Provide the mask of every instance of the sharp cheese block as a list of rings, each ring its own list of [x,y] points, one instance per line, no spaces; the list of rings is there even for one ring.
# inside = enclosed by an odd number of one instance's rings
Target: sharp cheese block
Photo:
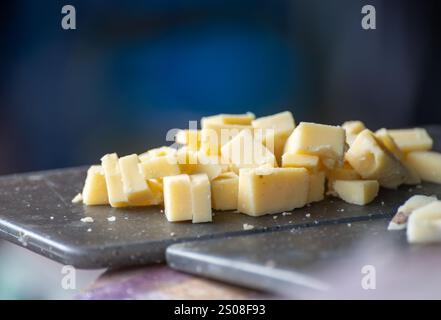
[[[192,220],[193,214],[191,182],[189,175],[185,174],[164,177],[163,181],[164,203],[164,209],[167,220],[172,222],[179,221]]]
[[[211,196],[210,183],[207,174],[196,174],[190,176],[191,183],[192,205],[192,222],[195,223],[212,222]]]
[[[179,130],[176,135],[175,137],[175,141],[180,144],[186,145],[190,150],[197,150],[200,148],[201,138],[201,132],[200,130],[190,129],[187,129],[183,130]]]
[[[329,168],[340,167],[343,163],[343,159],[345,148],[345,133],[344,129],[338,126],[334,126],[305,122],[301,122],[294,130],[290,137],[288,139],[285,146],[285,153],[294,153],[314,155],[319,156],[325,166]]]
[[[179,175],[181,172],[178,162],[177,164],[177,156],[174,154],[168,154],[164,155],[154,156],[152,155],[141,157],[140,158],[141,161],[140,166],[144,179],[151,179],[162,178],[166,176]]]
[[[307,203],[308,202],[309,203],[320,201],[324,199],[325,187],[325,173],[323,172],[313,172],[315,173],[310,173],[310,180]]]
[[[122,179],[120,170],[119,166],[118,157],[116,153],[107,154],[101,158],[102,167],[104,172],[109,202],[112,207],[122,207],[128,205],[128,200],[127,196],[124,191]]]
[[[216,210],[237,210],[238,188],[238,182],[239,180],[237,174],[233,172],[227,172],[222,174],[213,180],[211,182],[212,208]]]
[[[389,129],[388,132],[392,137],[402,152],[421,151],[426,151],[431,149],[433,145],[433,141],[425,129],[421,128],[415,128],[411,129]]]
[[[378,193],[379,189],[379,183],[375,180],[336,180],[333,184],[333,188],[339,197],[343,200],[349,203],[359,205],[364,205],[369,203],[374,200]]]
[[[102,205],[109,204],[106,183],[104,173],[104,171],[100,165],[93,165],[88,169],[84,187],[82,193],[83,203],[87,205]]]
[[[296,168],[302,167],[306,168],[311,171],[317,171],[319,168],[320,163],[319,162],[319,156],[290,153],[285,153],[282,157],[282,167],[298,167]]]
[[[242,168],[256,167],[261,165],[268,164],[272,166],[276,166],[276,161],[274,155],[260,142],[254,138],[252,132],[249,130],[243,130],[229,142],[222,147],[221,152],[221,156],[224,163],[228,162],[236,173]]]
[[[437,200],[436,196],[414,195],[407,200],[404,204],[399,207],[395,215],[388,225],[388,230],[401,230],[406,228],[407,224],[408,218],[412,213],[413,211],[430,203]]]
[[[410,243],[424,243],[441,242],[441,201],[435,201],[428,204],[413,211],[408,220],[407,233],[407,238]]]
[[[430,151],[415,151],[407,154],[405,161],[406,165],[415,170],[418,175],[422,180],[435,183],[441,184],[441,153]]]
[[[278,163],[281,164],[281,159],[286,141],[294,129],[295,127],[295,122],[291,112],[285,111],[270,116],[262,117],[252,121],[252,125],[254,129],[261,129],[265,132],[262,133],[262,142],[275,156]]]
[[[363,122],[359,121],[347,121],[342,124],[342,128],[345,130],[346,134],[346,141],[348,145],[351,145],[352,143],[355,139],[358,134],[366,128]]]
[[[381,186],[388,188],[395,188],[405,182],[408,178],[408,172],[398,159],[397,159],[385,148],[378,142],[373,133],[370,130],[366,129],[360,133],[359,133],[346,154],[346,159],[355,170],[363,179],[378,180]]]
[[[309,174],[306,168],[274,168],[268,173],[269,168],[262,169],[256,168],[246,168],[240,170],[239,179],[238,204],[238,210],[241,212],[251,216],[255,216],[292,210],[296,208],[304,206],[307,202],[309,189]]]
[[[144,206],[153,204],[152,202],[156,203],[155,199],[140,169],[139,164],[139,157],[135,154],[126,156],[119,158],[119,164],[123,186],[123,190],[127,198],[130,205],[137,206]]]

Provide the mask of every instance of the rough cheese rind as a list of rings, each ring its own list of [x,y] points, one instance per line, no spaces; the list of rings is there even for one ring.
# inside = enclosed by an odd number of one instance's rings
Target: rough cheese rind
[[[100,165],[93,165],[87,170],[87,175],[82,193],[83,203],[87,205],[102,205],[109,204],[106,183],[104,173],[104,171]]]
[[[353,204],[360,205],[364,205],[369,203],[374,200],[378,193],[379,189],[379,185],[378,181],[374,180],[336,180],[333,184],[333,188],[339,197],[346,202]]]

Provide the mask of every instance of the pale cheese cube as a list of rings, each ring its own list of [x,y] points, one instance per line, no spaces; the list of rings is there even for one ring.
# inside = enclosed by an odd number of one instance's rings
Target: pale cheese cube
[[[336,180],[333,184],[333,188],[339,197],[346,202],[353,204],[360,205],[364,205],[369,203],[374,200],[378,193],[379,189],[379,185],[378,181],[374,180]]]
[[[238,185],[239,179],[236,173],[232,172],[227,172],[222,174],[213,180],[211,182],[212,206],[214,210],[237,210],[238,189]]]
[[[406,165],[415,170],[418,175],[422,180],[435,183],[441,184],[441,153],[432,151],[415,151],[407,154],[405,161]]]
[[[151,179],[162,178],[166,176],[179,175],[181,172],[177,159],[176,155],[162,155],[160,156],[151,156],[140,158],[141,161],[140,166],[144,179]]]
[[[352,143],[355,139],[358,134],[366,128],[363,122],[359,121],[347,121],[342,124],[342,128],[345,130],[346,134],[346,141],[348,145],[351,145]]]
[[[120,168],[118,161],[118,157],[116,153],[107,154],[101,158],[102,167],[104,172],[109,202],[112,207],[122,207],[128,205],[128,200],[127,196],[124,191]]]
[[[319,169],[320,161],[319,163],[319,158],[318,156],[302,154],[289,153],[285,153],[282,157],[282,167],[295,167],[297,168],[302,167],[306,168],[311,171],[316,171]]]
[[[414,195],[407,200],[404,204],[399,207],[396,213],[393,218],[390,222],[388,226],[388,230],[400,230],[405,229],[407,225],[408,217],[417,209],[437,200],[437,196]]]
[[[388,132],[392,137],[402,152],[421,151],[426,151],[431,149],[433,145],[433,141],[432,139],[424,128],[414,128],[410,129],[389,129]]]
[[[109,204],[106,183],[104,173],[104,171],[100,165],[93,165],[87,170],[87,175],[82,193],[83,203],[87,205],[102,205]]]
[[[164,203],[164,209],[167,220],[172,222],[179,221],[192,220],[193,214],[191,182],[189,175],[185,174],[164,177],[163,181]]]
[[[239,179],[238,206],[239,211],[251,216],[259,216],[267,214],[288,211],[304,206],[307,202],[309,189],[309,174],[306,168],[274,168],[268,173],[269,168],[262,169],[256,168],[246,168],[240,170]]]
[[[158,205],[163,203],[163,184],[162,179],[148,179],[146,181],[153,195],[151,202],[151,205]]]
[[[182,130],[178,130],[178,131],[175,137],[175,141],[180,144],[186,145],[190,150],[197,150],[200,148],[201,140],[201,132],[200,130],[192,129],[186,129]]]
[[[363,179],[378,180],[381,186],[388,188],[395,188],[405,182],[408,178],[408,172],[401,162],[397,159],[378,141],[370,130],[366,129],[360,133],[359,133],[346,154],[346,159],[355,170]]]
[[[201,120],[201,127],[204,128],[211,125],[212,124],[221,124],[244,125],[250,125],[253,119],[254,121],[255,117],[255,116],[252,112],[248,112],[244,114],[221,114],[212,116],[204,117]]]
[[[323,172],[312,172],[314,173],[310,173],[309,179],[310,181],[309,186],[308,197],[307,202],[310,203],[320,201],[324,199],[325,187],[325,173]]]
[[[408,242],[413,243],[426,243],[441,242],[441,201],[435,201],[428,204],[413,211],[408,220],[407,232],[407,236]]]
[[[140,161],[142,161],[146,158],[156,157],[169,156],[175,156],[177,152],[178,151],[174,148],[166,146],[162,146],[157,148],[151,149],[146,152],[139,155]]]
[[[192,205],[192,222],[195,223],[211,222],[212,220],[211,197],[210,182],[206,174],[196,174],[190,176],[191,183]]]
[[[285,153],[289,153],[306,154],[319,156],[325,166],[329,168],[338,167],[343,164],[343,160],[345,148],[345,130],[339,126],[334,126],[305,122],[301,122],[294,130],[290,137],[288,139],[285,146]]]

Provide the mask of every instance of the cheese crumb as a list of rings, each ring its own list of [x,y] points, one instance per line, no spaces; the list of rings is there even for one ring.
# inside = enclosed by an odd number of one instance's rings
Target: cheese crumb
[[[109,222],[113,222],[116,221],[116,217],[114,216],[110,216],[112,217],[108,217],[107,219]]]
[[[176,233],[172,232],[170,234],[171,237],[175,236],[175,234]]]
[[[78,193],[72,200],[71,202],[74,203],[81,203],[83,200],[82,194],[80,193]]]
[[[284,216],[293,214],[290,212],[283,212],[282,215]]]
[[[53,220],[55,218],[52,216],[51,215],[50,220]]]
[[[250,230],[254,229],[254,226],[249,224],[245,224],[247,223],[243,224],[243,229],[246,230]]]
[[[91,232],[92,230],[93,229],[89,228],[88,227],[87,232]]]
[[[277,219],[279,217],[277,216],[273,216],[273,219]]]
[[[311,216],[310,212],[309,214],[308,212],[305,216],[308,218]]]
[[[86,218],[81,218],[81,222],[90,223],[94,222],[94,219],[91,217],[84,217]]]
[[[351,227],[351,223],[347,223],[347,226],[350,227]]]

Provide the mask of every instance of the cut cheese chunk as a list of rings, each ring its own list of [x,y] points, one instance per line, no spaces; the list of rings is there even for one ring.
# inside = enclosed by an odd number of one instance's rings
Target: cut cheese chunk
[[[244,114],[221,114],[212,116],[204,117],[201,120],[201,126],[202,128],[206,128],[213,124],[221,124],[244,125],[250,125],[253,119],[254,121],[255,117],[255,116],[252,112],[248,112]]]
[[[308,199],[309,185],[309,174],[307,170],[303,168],[273,168],[268,173],[269,168],[262,169],[256,168],[241,169],[239,176],[238,209],[241,212],[251,216],[257,216],[285,211],[289,211],[305,205]]]
[[[175,137],[175,141],[180,144],[186,145],[190,150],[197,150],[200,148],[201,136],[201,132],[200,130],[192,129],[187,129],[183,130],[179,130],[176,135]]]
[[[179,221],[192,220],[193,214],[191,183],[190,177],[186,174],[180,174],[182,175],[170,176],[164,177],[163,181],[164,203],[164,209],[166,217],[170,222]]]
[[[381,186],[388,188],[395,188],[405,182],[408,178],[408,172],[398,159],[397,159],[386,149],[378,141],[370,130],[366,129],[360,133],[359,133],[346,154],[346,159],[356,172],[360,174],[363,179],[367,179],[378,180]]]
[[[102,205],[109,204],[106,183],[104,173],[104,171],[100,165],[93,165],[88,169],[84,187],[82,193],[83,203],[87,205]]]
[[[282,167],[298,167],[296,168],[302,167],[306,168],[312,171],[315,171],[319,169],[319,156],[301,154],[289,153],[285,153],[282,157]]]
[[[244,168],[256,167],[261,165],[268,164],[272,166],[276,166],[276,161],[274,155],[260,142],[254,138],[250,130],[243,130],[229,142],[222,147],[221,152],[222,161],[230,164],[233,171],[239,172],[239,169]]]
[[[127,196],[124,191],[120,168],[118,161],[118,157],[116,153],[107,154],[101,158],[102,167],[104,172],[109,202],[112,207],[122,207],[128,205],[128,200]]]
[[[146,158],[159,157],[168,156],[172,156],[176,155],[177,151],[176,149],[171,147],[166,146],[162,146],[164,147],[155,148],[148,151],[144,153],[139,155],[140,161],[142,161]]]
[[[325,166],[329,168],[340,167],[343,163],[343,159],[345,148],[345,133],[344,129],[338,126],[334,126],[305,122],[301,122],[295,129],[287,141],[285,147],[285,153],[296,153],[314,155],[319,156]]]
[[[207,174],[196,174],[190,176],[191,183],[192,205],[192,222],[195,223],[212,222],[211,197],[210,183]]]
[[[408,242],[413,243],[424,243],[441,242],[441,201],[435,201],[428,204],[413,211],[408,220],[407,235]]]
[[[127,197],[129,204],[135,206],[140,206],[151,205],[154,199],[151,191],[140,170],[138,156],[134,154],[126,156],[119,158],[119,164],[123,186],[123,190]]]
[[[395,215],[388,225],[388,230],[401,230],[406,228],[407,224],[408,218],[412,213],[413,211],[430,203],[437,200],[436,196],[415,195],[410,198],[402,205],[398,209]]]
[[[146,181],[151,191],[153,196],[152,195],[151,205],[158,205],[163,203],[163,183],[161,179],[149,179]]]
[[[211,183],[212,207],[216,210],[237,210],[238,188],[238,182],[239,180],[237,174],[233,172],[227,172],[222,174],[215,179]]]
[[[166,176],[179,175],[181,172],[177,159],[176,155],[172,154],[166,154],[168,155],[152,156],[148,156],[140,158],[141,161],[140,166],[144,179],[151,179],[162,178]]]
[[[418,151],[426,151],[431,149],[433,145],[433,141],[432,139],[424,128],[414,128],[412,129],[389,129],[388,132],[392,137],[397,145],[403,152]]]
[[[375,133],[376,138],[382,143],[384,147],[398,159],[401,161],[403,159],[404,155],[392,137],[385,128],[384,128],[377,130]]]
[[[416,151],[408,153],[408,154],[405,160],[406,165],[411,168],[414,169],[420,178],[425,181],[441,184],[441,153],[430,151]]]
[[[320,201],[324,199],[325,187],[325,173],[323,172],[316,172],[310,174],[310,181],[309,186],[308,197],[307,202],[310,203]]]
[[[334,181],[339,180],[359,180],[362,178],[361,177],[346,161],[343,166],[344,167],[339,168],[335,168],[326,172],[326,176],[328,181],[327,185],[328,189],[327,194],[332,194],[330,195],[338,196],[337,195],[333,189],[333,185]]]
[[[342,124],[342,128],[345,130],[346,134],[346,141],[348,145],[351,145],[352,143],[355,139],[358,134],[366,128],[363,122],[359,121],[347,121]]]
[[[265,131],[262,134],[262,142],[275,156],[278,163],[281,164],[281,159],[284,149],[285,143],[295,127],[295,122],[291,112],[285,111],[270,116],[262,117],[252,121],[252,125],[254,129],[261,129]]]
[[[336,180],[333,184],[333,188],[339,197],[346,202],[353,204],[360,205],[364,205],[369,203],[374,200],[378,193],[379,189],[379,185],[378,181],[374,180]]]
[[[207,174],[210,180],[215,178],[228,169],[228,164],[222,164],[220,156],[209,156],[204,153],[200,151],[194,151],[186,148],[182,148],[178,150],[178,161],[180,169],[183,173],[192,174],[203,173]]]

